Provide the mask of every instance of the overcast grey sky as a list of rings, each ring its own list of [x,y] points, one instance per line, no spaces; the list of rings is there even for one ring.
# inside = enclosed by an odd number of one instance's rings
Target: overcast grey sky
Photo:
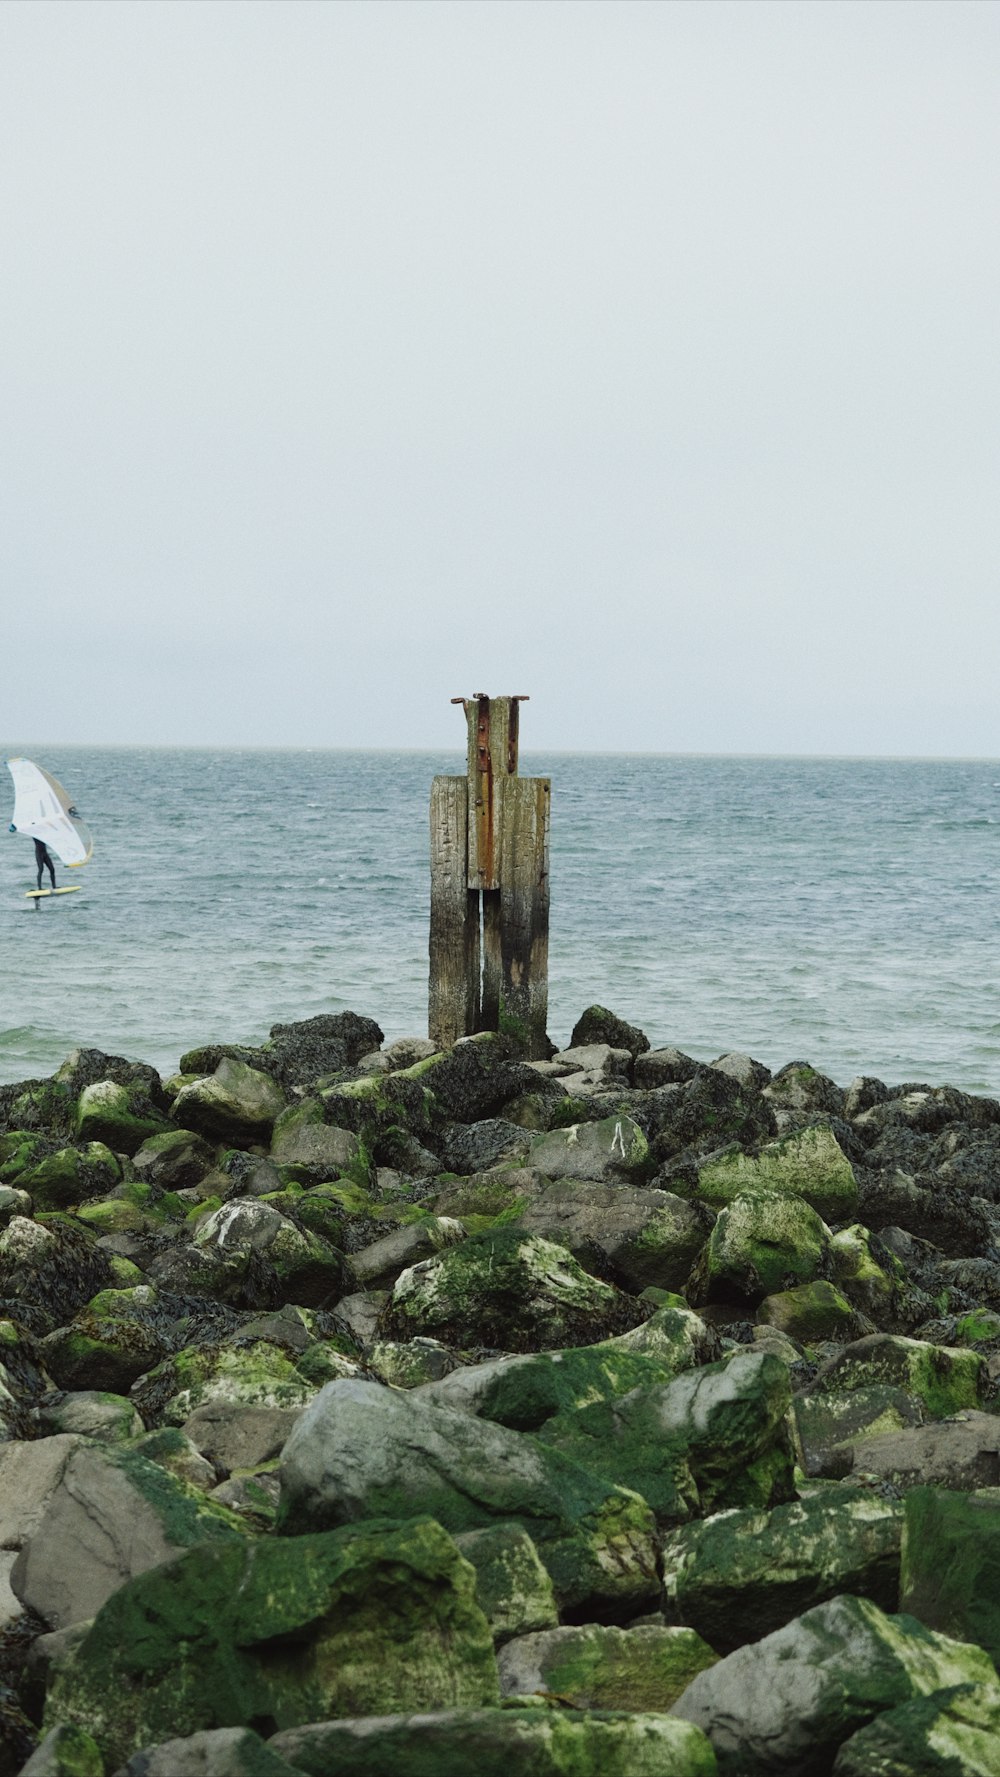
[[[529,693],[524,748],[1000,755],[1000,597],[998,588],[1000,8],[988,0],[450,0],[7,0],[0,10],[3,749],[30,738],[68,742],[462,746],[463,727],[449,697],[479,691]]]

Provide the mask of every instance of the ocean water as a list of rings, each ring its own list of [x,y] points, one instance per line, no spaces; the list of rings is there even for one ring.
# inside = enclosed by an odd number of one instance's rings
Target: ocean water
[[[999,971],[1000,763],[525,753],[521,773],[553,779],[549,1034],[562,1047],[582,1009],[596,1000],[642,1026],[655,1046],[673,1044],[704,1061],[736,1048],[776,1067],[803,1058],[843,1084],[862,1071],[890,1081],[925,1080],[1000,1095],[1000,988]],[[0,1081],[48,1075],[78,1044],[148,1061],[169,1075],[185,1048],[211,1041],[260,1042],[273,1024],[349,1008],[377,1019],[389,1039],[427,1031],[428,797],[434,773],[464,771],[464,753],[69,748],[38,743],[10,748],[38,760],[66,784],[95,836],[95,857],[82,873],[58,869],[59,882],[82,881],[83,893],[36,905],[23,896],[35,882],[31,842],[0,831],[0,920],[4,958],[0,1007]]]

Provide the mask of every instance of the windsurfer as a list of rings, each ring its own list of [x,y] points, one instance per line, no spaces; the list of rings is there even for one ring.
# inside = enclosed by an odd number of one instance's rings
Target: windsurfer
[[[37,868],[37,888],[41,891],[43,872],[47,867],[50,876],[52,890],[56,888],[56,882],[53,862],[45,842],[36,837],[34,841],[35,857]]]

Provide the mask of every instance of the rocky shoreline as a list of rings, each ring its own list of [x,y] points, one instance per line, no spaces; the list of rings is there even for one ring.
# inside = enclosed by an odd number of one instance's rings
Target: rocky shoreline
[[[514,1030],[438,1050],[419,1038],[388,1046],[374,1020],[348,1012],[277,1027],[258,1048],[211,1045],[183,1057],[176,1077],[92,1050],[76,1051],[52,1079],[0,1087],[0,1777],[467,1777],[820,1777],[1000,1777],[1000,1103],[943,1086],[860,1078],[842,1088],[802,1061],[775,1072],[738,1053],[704,1066],[595,1006],[548,1061],[524,1060]]]

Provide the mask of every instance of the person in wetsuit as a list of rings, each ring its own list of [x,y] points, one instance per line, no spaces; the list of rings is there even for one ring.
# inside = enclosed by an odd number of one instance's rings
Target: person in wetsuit
[[[53,862],[45,842],[35,837],[34,841],[35,857],[37,868],[37,888],[41,891],[43,871],[47,868],[50,876],[52,890],[56,888],[56,882]]]

